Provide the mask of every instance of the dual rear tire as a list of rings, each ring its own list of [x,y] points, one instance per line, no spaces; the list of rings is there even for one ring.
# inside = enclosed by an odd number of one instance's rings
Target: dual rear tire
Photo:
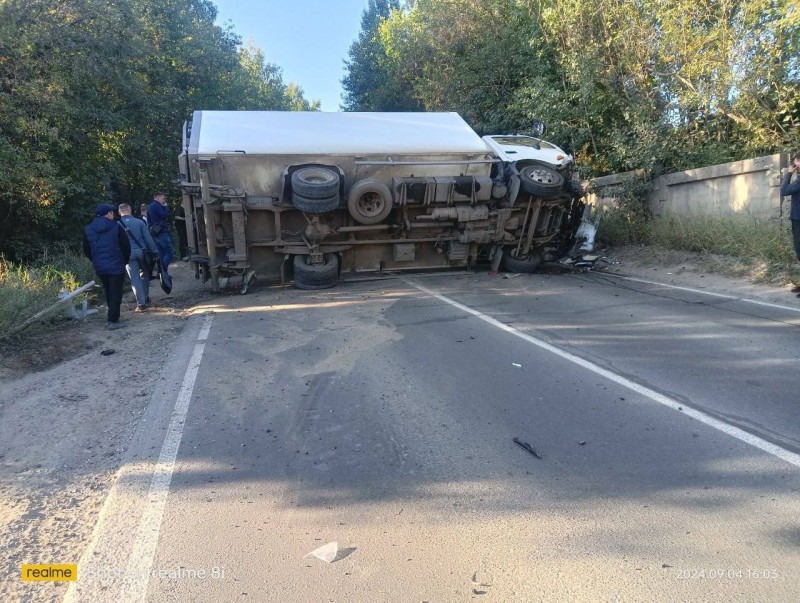
[[[299,169],[292,173],[291,179],[292,197],[292,203],[295,208],[306,213],[313,213],[318,214],[327,213],[336,209],[340,202],[340,179],[339,174],[328,168],[311,166]]]
[[[294,281],[294,286],[299,289],[306,290],[315,290],[331,288],[337,284],[339,273],[339,256],[335,253],[325,253],[321,264],[308,264],[309,255],[295,255],[293,259]]]

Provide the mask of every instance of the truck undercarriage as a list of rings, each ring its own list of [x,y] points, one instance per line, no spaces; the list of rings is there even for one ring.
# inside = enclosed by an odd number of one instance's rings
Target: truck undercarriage
[[[311,153],[301,156],[251,154],[245,151],[193,153],[187,148],[181,156],[181,187],[189,237],[193,261],[215,290],[236,275],[244,293],[254,278],[285,282],[291,278],[299,289],[327,288],[349,274],[370,271],[464,267],[486,259],[513,271],[532,272],[542,262],[559,258],[571,250],[583,212],[580,194],[568,177],[543,163],[506,164],[484,150],[452,153],[448,156],[409,154],[397,159],[387,154],[358,155]]]

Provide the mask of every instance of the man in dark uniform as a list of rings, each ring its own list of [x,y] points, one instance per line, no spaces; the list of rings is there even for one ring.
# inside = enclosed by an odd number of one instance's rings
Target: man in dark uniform
[[[105,203],[97,207],[95,211],[95,218],[84,230],[83,252],[91,260],[96,272],[102,283],[108,309],[107,313],[108,329],[124,328],[124,324],[119,322],[120,310],[123,292],[123,285],[126,265],[129,261],[131,249],[127,234],[114,219],[114,207]]]
[[[158,248],[163,272],[168,275],[168,268],[173,256],[173,248],[169,230],[170,226],[170,210],[163,192],[156,192],[153,196],[153,200],[149,203],[147,215],[150,232]]]
[[[790,215],[795,253],[798,260],[800,260],[800,176],[796,177],[793,183],[791,181],[792,175],[800,173],[800,152],[792,155],[792,162],[786,171],[781,183],[780,192],[782,196],[791,196],[791,208]],[[793,292],[797,293],[800,298],[800,285],[793,287]]]

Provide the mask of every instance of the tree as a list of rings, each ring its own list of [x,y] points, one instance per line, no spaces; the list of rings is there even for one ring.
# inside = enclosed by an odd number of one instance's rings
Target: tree
[[[305,99],[301,88],[296,84],[284,84],[281,68],[267,61],[263,50],[249,42],[239,49],[240,70],[236,75],[230,96],[235,105],[228,108],[243,110],[319,110],[320,102]]]
[[[597,174],[637,169],[653,173],[727,161],[794,148],[800,143],[800,11],[793,0],[574,0],[568,3],[552,0],[414,0],[381,21],[378,30],[386,69],[426,110],[459,111],[478,131],[520,131],[536,116],[549,125],[549,138],[574,150],[586,172]]]
[[[400,76],[389,60],[378,36],[380,24],[400,8],[398,0],[369,0],[369,4],[362,14],[361,23],[361,32],[349,49],[349,60],[345,60],[346,74],[342,81],[345,99],[342,108],[347,111],[412,111],[420,109],[420,105],[410,96],[411,88]]]
[[[284,84],[279,67],[267,62],[261,49],[241,46],[241,39],[229,28],[216,25],[216,7],[208,0],[1,0],[0,5],[0,253],[20,260],[39,252],[43,244],[60,240],[76,240],[94,205],[104,201],[137,203],[147,200],[154,189],[169,189],[176,173],[182,123],[193,109],[316,109],[320,103],[307,101],[298,85]]]
[[[597,140],[604,140],[603,150],[597,145],[595,152],[607,155],[602,163],[605,170],[642,168],[659,171],[727,161],[784,149],[798,139],[797,109],[800,104],[800,12],[791,0],[712,0],[700,3],[687,0],[578,0],[560,6],[549,0],[528,0],[541,15],[544,33],[559,62],[566,89],[579,91]]]

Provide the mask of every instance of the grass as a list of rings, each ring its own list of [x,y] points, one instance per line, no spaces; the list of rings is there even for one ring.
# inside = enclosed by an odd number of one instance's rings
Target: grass
[[[55,252],[51,251],[45,252],[30,265],[25,266],[9,262],[0,256],[0,338],[38,312],[47,308],[58,300],[59,293],[63,288],[72,291],[93,278],[93,269],[91,263],[83,256],[70,249],[62,248]]]
[[[712,216],[671,216],[646,219],[632,219],[616,209],[604,212],[598,235],[600,239],[610,245],[639,244],[651,245],[666,249],[695,252],[705,257],[705,267],[711,271],[749,277],[755,282],[767,282],[781,285],[791,282],[800,282],[800,267],[794,252],[790,225],[788,220],[782,225],[776,220],[761,219],[740,215]]]

